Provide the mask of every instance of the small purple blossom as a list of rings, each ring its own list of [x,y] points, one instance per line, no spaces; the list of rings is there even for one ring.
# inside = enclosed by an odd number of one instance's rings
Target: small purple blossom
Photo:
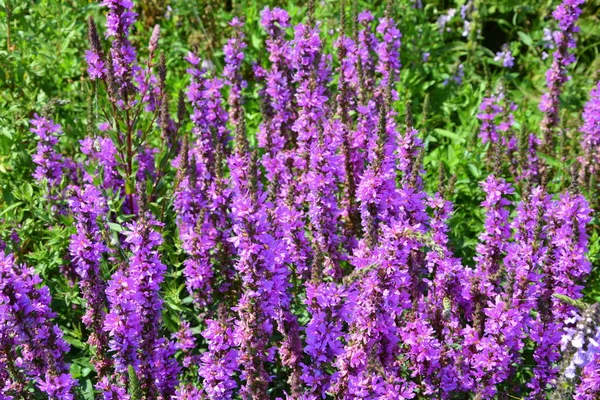
[[[512,68],[514,65],[514,58],[510,49],[507,44],[503,45],[503,46],[501,51],[497,52],[494,58],[494,61],[501,63],[502,66],[506,68]]]

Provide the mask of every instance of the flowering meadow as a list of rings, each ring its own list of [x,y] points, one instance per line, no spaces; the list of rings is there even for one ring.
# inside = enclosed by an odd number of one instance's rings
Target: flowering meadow
[[[600,399],[600,3],[588,0],[553,0],[526,5],[511,0],[446,2],[425,0],[268,2],[87,0],[1,1],[0,109],[0,399],[128,400],[269,399]]]

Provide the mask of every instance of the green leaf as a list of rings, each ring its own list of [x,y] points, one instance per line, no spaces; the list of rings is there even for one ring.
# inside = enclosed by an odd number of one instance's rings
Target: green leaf
[[[520,31],[517,32],[517,33],[522,42],[526,45],[530,47],[533,45],[533,41],[530,35],[524,32]]]
[[[538,153],[539,158],[540,158],[546,162],[550,165],[558,169],[562,169],[564,166],[564,164],[556,159],[556,158],[550,156],[542,153]]]
[[[438,128],[437,127],[434,131],[439,134],[450,139],[459,143],[463,143],[466,141],[456,133],[444,129]]]
[[[119,232],[119,233],[124,231],[124,229],[121,225],[116,223],[108,222],[107,224],[109,227],[111,231]]]
[[[4,209],[0,214],[0,216],[2,216],[4,215],[13,209],[14,209],[22,205],[24,203],[20,202],[17,202]]]
[[[85,349],[86,345],[80,340],[72,336],[68,335],[64,335],[64,340],[68,343],[77,348],[81,349]]]
[[[32,186],[28,183],[27,182],[23,184],[22,191],[25,196],[26,196],[25,199],[31,199],[33,196],[33,190]]]
[[[478,179],[481,175],[481,172],[477,166],[471,163],[467,164],[467,166],[469,169],[474,178]]]

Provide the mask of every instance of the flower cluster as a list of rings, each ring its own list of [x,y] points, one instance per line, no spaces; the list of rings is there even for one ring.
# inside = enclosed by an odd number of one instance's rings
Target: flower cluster
[[[159,44],[159,28],[151,32],[148,61],[140,62],[128,35],[136,17],[130,0],[103,0],[108,12],[105,36],[112,42],[106,55],[93,20],[89,24],[91,48],[86,54],[90,79],[106,90],[107,107],[96,122],[91,114],[88,134],[73,160],[61,155],[57,146],[60,126],[38,115],[30,122],[39,140],[35,177],[53,188],[68,182],[64,195],[74,226],[67,253],[80,291],[85,335],[91,356],[93,386],[103,399],[264,399],[275,396],[299,399],[362,399],[464,398],[493,399],[505,391],[529,398],[543,398],[561,384],[561,366],[577,399],[598,396],[600,365],[598,328],[581,325],[592,316],[577,314],[591,265],[587,257],[592,212],[584,196],[573,189],[551,194],[537,174],[537,135],[514,133],[516,107],[503,87],[483,99],[477,117],[481,122],[479,135],[495,165],[481,183],[483,223],[473,258],[455,257],[450,221],[453,214],[452,180],[442,180],[435,193],[426,193],[424,158],[428,144],[413,122],[409,100],[405,105],[406,118],[400,122],[397,104],[407,96],[402,90],[401,33],[390,9],[378,20],[369,12],[354,13],[354,35],[347,35],[344,14],[341,32],[329,55],[310,1],[308,21],[292,27],[290,15],[278,7],[260,12],[269,56],[247,69],[245,24],[237,17],[229,24],[233,34],[224,47],[224,70],[220,73],[192,50],[185,58],[189,64],[187,89],[179,94],[176,118],[170,115],[165,57],[154,60]],[[35,272],[6,255],[0,257],[0,398],[24,398],[26,391],[39,391],[54,399],[72,399],[78,384],[71,376],[65,356],[69,349],[53,319],[49,291]],[[556,126],[558,99],[569,65],[581,0],[565,0],[553,15],[559,22],[553,66],[548,76],[549,91],[541,104],[546,116],[543,132]],[[591,176],[598,171],[598,87],[584,110],[583,163]],[[248,88],[259,90],[261,121],[248,125],[245,107]],[[474,3],[469,1],[460,9],[465,35],[470,35]],[[507,46],[496,58],[507,68],[514,63]],[[443,31],[458,10],[451,10],[437,21]],[[460,84],[466,71],[460,63],[450,80]],[[506,174],[496,159],[517,159]]]
[[[34,382],[36,387],[49,398],[61,400],[73,400],[76,382],[69,373],[69,364],[64,360],[70,346],[64,341],[62,330],[51,321],[57,316],[50,308],[51,297],[48,286],[37,287],[43,281],[32,268],[17,263],[13,255],[2,252],[0,256],[0,345],[0,363],[3,371],[1,393],[4,398],[21,398],[28,391],[30,382]]]

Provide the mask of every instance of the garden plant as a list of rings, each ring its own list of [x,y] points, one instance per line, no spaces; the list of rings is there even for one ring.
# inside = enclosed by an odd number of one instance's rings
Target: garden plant
[[[592,0],[551,0],[524,4],[513,1],[335,0],[298,2],[146,0],[59,1],[0,0],[0,80],[0,395],[0,399],[198,400],[202,399],[600,399],[600,27],[600,3]]]

